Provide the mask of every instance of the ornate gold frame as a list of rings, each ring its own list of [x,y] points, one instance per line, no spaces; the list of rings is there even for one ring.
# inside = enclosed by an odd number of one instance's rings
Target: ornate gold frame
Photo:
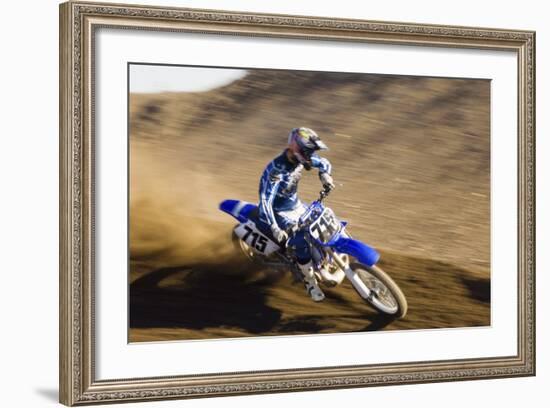
[[[67,405],[260,393],[308,390],[535,375],[535,32],[525,31],[306,17],[125,5],[69,2],[60,5],[60,401]],[[518,192],[518,349],[516,355],[492,358],[363,366],[327,367],[259,372],[128,379],[96,380],[94,373],[94,278],[93,219],[94,209],[93,146],[94,140],[93,59],[94,33],[97,28],[106,26],[120,28],[237,35],[370,42],[516,51],[518,64]]]

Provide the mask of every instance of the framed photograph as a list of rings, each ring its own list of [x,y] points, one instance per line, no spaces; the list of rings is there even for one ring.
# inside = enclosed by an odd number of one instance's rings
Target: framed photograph
[[[69,405],[296,391],[535,375],[535,32],[463,27],[82,2],[70,2],[60,5],[60,402]]]

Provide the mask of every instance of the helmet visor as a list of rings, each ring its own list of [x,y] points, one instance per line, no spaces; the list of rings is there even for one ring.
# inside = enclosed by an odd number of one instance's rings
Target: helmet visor
[[[303,147],[301,150],[301,152],[304,158],[308,161],[310,161],[312,156],[315,152],[317,149],[307,147]]]
[[[322,141],[320,140],[315,140],[316,150],[328,150],[328,146]]]

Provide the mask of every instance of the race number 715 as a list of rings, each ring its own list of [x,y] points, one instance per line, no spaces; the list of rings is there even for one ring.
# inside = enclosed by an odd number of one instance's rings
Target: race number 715
[[[257,249],[258,251],[263,252],[265,251],[266,247],[268,241],[266,237],[258,233],[253,231],[253,229],[247,226],[244,226],[244,229],[248,232],[243,236],[242,240],[246,242],[249,236],[252,236],[251,240],[250,245]]]

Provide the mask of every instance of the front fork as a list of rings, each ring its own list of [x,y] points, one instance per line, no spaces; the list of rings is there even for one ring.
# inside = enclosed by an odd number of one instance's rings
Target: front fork
[[[330,247],[326,247],[326,251],[330,257],[331,257],[338,267],[334,272],[330,272],[324,268],[320,268],[319,272],[324,281],[335,286],[340,284],[343,280],[347,273],[346,270],[350,269],[349,264],[344,261],[341,256],[337,254]]]
[[[342,260],[340,256],[333,251],[332,248],[327,248],[327,252],[332,256],[335,262],[339,267],[338,271],[342,272],[342,275],[347,277],[352,284],[357,290],[360,294],[362,298],[366,299],[370,299],[372,295],[372,291],[365,284],[354,270]]]

